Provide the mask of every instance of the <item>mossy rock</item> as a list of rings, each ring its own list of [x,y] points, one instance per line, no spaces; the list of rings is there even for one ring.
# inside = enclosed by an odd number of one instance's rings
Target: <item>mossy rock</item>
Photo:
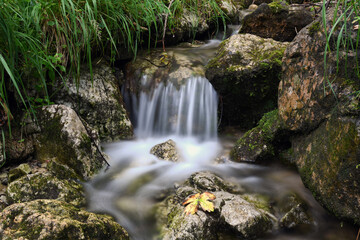
[[[299,137],[293,142],[293,150],[297,166],[301,177],[306,187],[310,189],[315,198],[326,208],[337,217],[354,223],[360,226],[360,178],[359,180],[360,169],[357,167],[360,161],[360,147],[359,121],[357,118],[333,116],[331,119],[323,123],[315,130],[307,136]]]
[[[36,200],[30,202],[14,204],[4,209],[0,214],[0,235],[4,240],[19,239],[48,239],[61,240],[84,239],[96,239],[101,240],[105,239],[118,240],[130,239],[127,233],[118,223],[116,223],[112,217],[104,215],[92,213],[79,209],[65,202],[54,200]]]
[[[210,60],[206,67],[206,76],[212,84],[220,96],[220,102],[223,106],[222,121],[222,125],[239,125],[246,129],[254,126],[262,116],[265,113],[275,108],[277,104],[277,94],[278,84],[280,80],[281,67],[283,52],[288,44],[275,41],[271,39],[265,39],[249,34],[239,34],[233,36],[221,43],[215,57]]]
[[[101,169],[105,165],[104,154],[100,152],[100,149],[98,139],[92,139],[89,135],[83,123],[74,110],[63,105],[53,105],[44,107],[38,116],[41,127],[41,134],[37,135],[36,148],[36,156],[39,161],[46,163],[50,161],[56,161],[61,164],[68,166],[72,171],[76,173],[77,178],[81,180],[87,180]]]
[[[265,202],[266,197],[255,195],[248,197],[251,201],[246,201],[245,196],[239,195],[240,191],[236,190],[231,193],[226,189],[234,190],[233,186],[237,184],[231,184],[214,174],[207,172],[199,172],[194,174],[182,184],[177,187],[175,194],[171,195],[156,206],[156,215],[157,225],[161,239],[220,239],[220,237],[225,231],[235,232],[234,235],[239,235],[246,239],[251,239],[262,235],[272,228],[272,221],[275,217],[264,208],[269,204]],[[199,208],[195,215],[185,215],[184,210],[186,209],[181,204],[186,198],[193,194],[205,192],[210,191],[217,197],[214,201],[214,212],[206,212]],[[262,208],[257,207],[262,205]]]
[[[337,10],[330,8],[327,12],[325,20],[324,20],[320,17],[310,24],[301,30],[285,51],[283,61],[283,70],[282,77],[279,87],[279,92],[278,105],[280,118],[286,129],[300,133],[308,133],[315,129],[335,112],[344,116],[358,116],[360,108],[358,94],[360,87],[360,82],[359,78],[356,74],[356,64],[359,60],[357,53],[341,46],[340,44],[339,51],[336,50],[336,43],[340,33],[340,29],[334,31],[329,42],[330,51],[327,51],[326,58],[326,65],[324,61],[325,47],[327,42],[326,37],[330,34],[333,24],[334,15],[341,16],[341,9]],[[342,34],[350,37],[347,40],[353,44],[357,44],[356,36],[357,32],[353,28],[352,23],[355,17],[351,15],[347,21],[344,27],[348,32]],[[323,21],[326,21],[327,33],[324,32]],[[339,21],[339,26],[342,26],[343,22]],[[327,69],[324,69],[325,64]]]
[[[261,119],[256,127],[252,129],[247,132],[238,140],[233,148],[230,153],[230,156],[233,161],[244,162],[257,162],[268,161],[277,157],[280,152],[289,145],[288,140],[288,133],[282,128],[280,120],[278,113],[278,110],[273,110],[273,111],[266,113]]]
[[[83,186],[73,180],[67,180],[63,179],[61,180],[49,173],[37,172],[38,173],[30,174],[26,175],[10,183],[7,188],[7,195],[9,203],[15,203],[26,202],[38,199],[54,199],[66,202],[78,207],[85,207],[85,197],[84,193]]]
[[[11,168],[8,174],[8,181],[9,183],[23,176],[28,174],[32,171],[29,165],[29,164],[24,163],[26,164],[21,164],[17,167],[12,169]]]
[[[123,139],[129,139],[133,137],[133,128],[124,105],[118,81],[120,80],[115,77],[113,70],[107,62],[103,60],[101,61],[93,61],[97,64],[93,64],[91,73],[88,67],[82,66],[79,79],[76,80],[70,79],[66,82],[66,86],[62,86],[57,89],[58,92],[55,101],[58,104],[62,104],[72,107],[89,125],[89,126],[97,131],[101,140],[107,142]]]

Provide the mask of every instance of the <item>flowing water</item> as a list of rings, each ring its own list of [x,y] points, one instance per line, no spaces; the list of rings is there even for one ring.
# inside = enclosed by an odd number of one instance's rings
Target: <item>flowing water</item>
[[[265,194],[274,199],[279,199],[289,193],[295,193],[305,200],[309,206],[317,225],[316,231],[310,232],[283,232],[279,230],[263,239],[324,239],[328,240],[337,239],[356,239],[356,231],[350,227],[340,223],[331,217],[318,205],[295,172],[278,165],[268,166],[261,166],[252,164],[234,163],[227,160],[227,154],[235,139],[217,138],[217,97],[216,93],[206,78],[198,76],[190,77],[181,87],[169,82],[167,84],[161,83],[152,91],[142,91],[138,97],[133,96],[131,109],[136,127],[136,140],[124,141],[104,145],[105,151],[110,157],[111,168],[101,173],[90,182],[86,184],[89,210],[99,212],[110,213],[131,235],[132,239],[140,240],[145,239],[152,239],[156,234],[153,219],[151,215],[154,204],[176,185],[187,178],[194,172],[208,170],[239,184],[249,192]],[[150,153],[150,149],[156,144],[164,142],[170,139],[174,140],[184,161],[176,163],[160,160]],[[220,41],[214,40],[198,48],[178,50],[192,58],[207,60]],[[145,86],[148,82],[148,76],[143,76],[141,85]],[[238,239],[230,235],[223,239]]]

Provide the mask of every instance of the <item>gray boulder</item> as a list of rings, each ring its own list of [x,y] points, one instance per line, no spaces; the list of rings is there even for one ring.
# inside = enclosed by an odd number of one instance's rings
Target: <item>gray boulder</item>
[[[36,138],[36,156],[39,161],[46,163],[55,161],[59,164],[66,166],[76,173],[77,178],[83,180],[87,180],[105,166],[105,155],[101,151],[99,145],[99,141],[96,137],[96,131],[91,131],[91,128],[86,129],[83,123],[74,110],[63,105],[51,105],[42,108],[42,112],[38,114],[41,129],[41,133]]]
[[[92,76],[88,69],[84,67],[81,71],[79,80],[68,79],[65,86],[62,87],[57,95],[56,103],[66,105],[72,108],[93,128],[97,130],[102,141],[113,141],[121,139],[127,139],[133,137],[133,129],[125,108],[123,102],[119,87],[119,84],[110,66],[104,61],[100,61],[93,65]]]

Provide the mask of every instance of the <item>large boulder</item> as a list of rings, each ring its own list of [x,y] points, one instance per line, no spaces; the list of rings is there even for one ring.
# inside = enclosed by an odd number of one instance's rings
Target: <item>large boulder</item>
[[[93,65],[91,73],[84,65],[81,71],[80,76],[78,80],[69,79],[59,91],[57,95],[56,103],[66,105],[74,109],[88,124],[99,132],[100,139],[104,141],[113,141],[121,139],[127,139],[133,137],[133,129],[125,108],[123,102],[119,87],[119,84],[110,66],[104,61],[100,61]]]
[[[292,141],[292,155],[290,160],[296,164],[305,185],[313,194],[319,202],[337,217],[360,224],[360,183],[358,178],[360,171],[357,167],[360,160],[359,123],[359,99],[357,94],[359,90],[359,78],[355,75],[356,62],[360,61],[356,52],[350,51],[341,45],[337,54],[336,44],[340,31],[334,31],[329,43],[330,50],[326,54],[327,61],[324,65],[324,58],[326,42],[326,36],[323,26],[323,21],[321,17],[299,32],[299,33],[286,50],[283,61],[283,76],[279,88],[279,115],[285,129],[299,133]],[[357,34],[354,28],[353,15],[345,22],[347,31],[341,34],[348,36],[348,41],[355,43]],[[334,9],[329,9],[325,21],[327,25],[326,32],[330,35],[334,14]],[[342,13],[338,10],[337,16]],[[340,25],[344,23],[340,20]]]
[[[293,131],[304,132],[310,131],[316,128],[321,122],[330,117],[332,112],[337,111],[344,115],[358,115],[359,111],[358,105],[359,101],[355,93],[359,88],[359,78],[353,73],[356,68],[356,53],[351,51],[346,55],[347,50],[340,45],[339,54],[339,67],[336,61],[337,56],[336,47],[339,31],[334,31],[330,43],[331,51],[327,51],[326,72],[324,69],[324,59],[326,40],[321,17],[306,27],[300,31],[296,38],[289,45],[284,54],[282,79],[279,85],[279,97],[278,102],[280,119],[285,123],[285,128]],[[333,9],[328,13],[326,21],[328,28],[328,35],[332,25],[333,13]],[[347,21],[347,29],[353,29],[352,21]],[[350,40],[356,42],[356,36],[355,31],[348,35],[355,34]]]
[[[245,17],[240,32],[253,34],[265,38],[272,38],[278,41],[292,41],[295,36],[296,36],[297,32],[307,25],[312,22],[314,18],[313,13],[303,7],[290,7],[285,3],[281,3],[277,1],[273,1],[272,3],[267,4],[263,3],[252,13],[246,16]]]
[[[73,172],[75,173],[77,178],[83,180],[87,180],[105,166],[105,156],[100,149],[96,131],[92,130],[88,126],[86,129],[81,119],[80,119],[75,111],[68,107],[63,105],[52,105],[43,107],[42,111],[37,115],[41,126],[41,132],[36,138],[36,158],[43,163],[48,163],[55,162],[59,165],[64,166],[63,169],[69,168]]]
[[[288,44],[269,39],[264,39],[254,35],[248,34],[239,34],[231,37],[223,42],[218,49],[215,57],[210,60],[206,67],[206,76],[220,95],[220,103],[223,107],[222,118],[222,123],[228,125],[240,125],[247,128],[254,126],[264,113],[276,108],[278,84],[280,80],[281,62],[284,50]]]
[[[323,123],[315,130],[307,136],[297,138],[293,143],[293,157],[297,166],[305,186],[309,188],[318,201],[337,217],[360,224],[360,178],[358,177],[360,173],[360,169],[357,167],[360,161],[360,128],[360,119],[357,117],[335,117]]]
[[[36,200],[30,202],[14,204],[4,209],[0,214],[0,235],[4,240],[17,239],[56,239],[60,240],[73,239],[96,239],[100,240],[107,239],[120,240],[129,239],[127,232],[109,216],[92,213],[81,210],[67,203],[56,200]]]

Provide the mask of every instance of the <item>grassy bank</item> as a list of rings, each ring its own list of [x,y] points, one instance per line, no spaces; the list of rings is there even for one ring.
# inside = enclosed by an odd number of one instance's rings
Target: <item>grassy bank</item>
[[[55,76],[65,76],[69,73],[76,78],[79,74],[81,64],[86,62],[91,70],[92,58],[107,55],[113,59],[119,56],[121,48],[125,48],[136,55],[139,45],[154,46],[161,37],[164,27],[175,32],[184,11],[191,12],[209,21],[216,21],[224,16],[218,5],[218,0],[201,1],[195,0],[55,0],[2,0],[0,7],[0,99],[4,121],[10,116],[15,107],[29,111],[34,116],[36,106],[51,103],[51,97],[48,90],[58,78]],[[22,104],[14,106],[8,102],[16,97]],[[32,93],[28,92],[31,85]],[[165,26],[165,16],[168,16]]]

